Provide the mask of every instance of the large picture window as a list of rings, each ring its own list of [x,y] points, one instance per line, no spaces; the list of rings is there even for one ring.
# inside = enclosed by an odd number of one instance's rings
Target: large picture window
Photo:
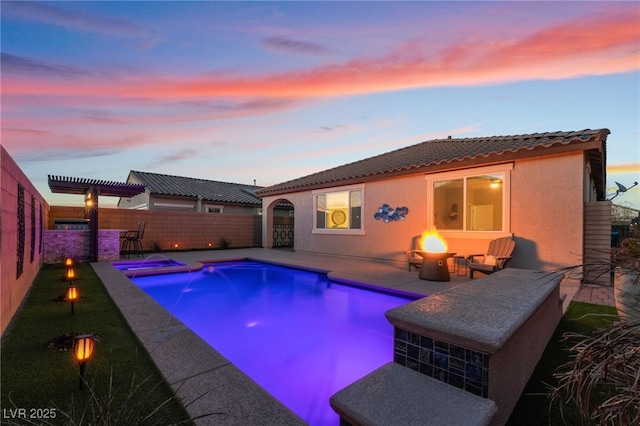
[[[359,187],[333,191],[317,191],[313,192],[315,209],[315,216],[314,231],[320,231],[324,230],[333,231],[348,231],[353,230],[358,231],[362,230],[363,188]]]
[[[477,169],[473,171],[457,172],[428,176],[432,186],[432,223],[438,230],[449,231],[478,232],[508,232],[509,205],[508,200],[509,172],[511,165],[506,166]]]

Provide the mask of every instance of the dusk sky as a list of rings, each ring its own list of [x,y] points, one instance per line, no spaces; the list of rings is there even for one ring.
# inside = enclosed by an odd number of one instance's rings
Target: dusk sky
[[[607,128],[608,198],[615,194],[615,180],[629,187],[640,178],[640,2],[338,2],[57,2],[1,1],[2,144],[51,205],[82,205],[83,197],[52,194],[47,186],[47,174],[125,182],[130,170],[161,173],[268,186],[431,139],[451,137],[459,138]],[[613,202],[640,209],[640,185],[617,197]],[[114,206],[118,199],[101,197],[101,206]]]

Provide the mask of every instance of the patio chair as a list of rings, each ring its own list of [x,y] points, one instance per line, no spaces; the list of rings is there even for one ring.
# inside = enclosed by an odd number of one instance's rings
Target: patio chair
[[[132,254],[139,255],[143,255],[142,241],[147,221],[143,220],[138,223],[137,229],[134,231],[126,231],[122,233],[121,238],[123,239],[122,254],[128,257]]]
[[[471,279],[475,270],[483,273],[488,274],[504,269],[506,263],[512,256],[513,251],[515,247],[515,241],[510,237],[502,237],[490,242],[487,252],[484,254],[476,254],[468,256],[468,266]],[[480,257],[483,259],[477,260],[475,259]]]
[[[412,249],[404,252],[407,257],[408,263],[408,270],[411,271],[412,265],[416,270],[420,268],[422,264],[422,257],[417,253],[422,250],[420,243],[421,235],[418,235],[412,238],[412,246],[411,244]]]

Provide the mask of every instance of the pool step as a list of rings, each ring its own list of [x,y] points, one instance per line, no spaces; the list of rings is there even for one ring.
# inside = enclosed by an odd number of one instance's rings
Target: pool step
[[[334,394],[330,399],[330,404],[334,411],[340,415],[342,425],[385,426],[391,425],[398,426],[418,425],[425,426],[459,425],[484,426],[489,424],[497,410],[495,402],[470,393],[395,363],[387,363],[373,372]]]

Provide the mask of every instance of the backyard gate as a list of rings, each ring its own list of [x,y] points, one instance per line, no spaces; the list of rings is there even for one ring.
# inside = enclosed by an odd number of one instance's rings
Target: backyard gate
[[[293,217],[274,217],[273,232],[273,247],[294,247],[294,224]]]

